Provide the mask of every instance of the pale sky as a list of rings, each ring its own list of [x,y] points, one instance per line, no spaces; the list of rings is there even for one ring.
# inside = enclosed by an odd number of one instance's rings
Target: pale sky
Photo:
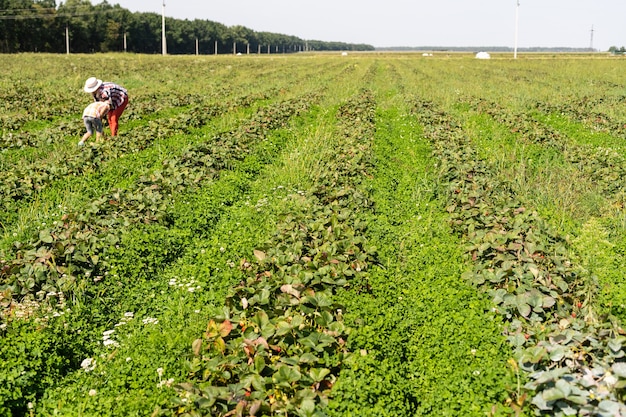
[[[264,31],[296,36],[302,39],[370,44],[376,47],[403,46],[515,46],[515,23],[518,22],[517,47],[573,47],[606,50],[611,46],[626,46],[626,0],[519,0],[519,8],[516,0],[245,0],[165,0],[165,16],[180,19],[198,19],[216,21],[227,26],[242,25],[256,31]],[[131,11],[161,13],[163,0],[109,0],[109,4],[117,4]]]

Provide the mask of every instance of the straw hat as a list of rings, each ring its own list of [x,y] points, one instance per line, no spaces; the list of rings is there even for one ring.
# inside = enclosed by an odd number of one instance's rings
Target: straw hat
[[[95,77],[91,77],[86,80],[84,88],[84,91],[88,93],[92,93],[96,91],[102,84],[102,80],[100,80]]]

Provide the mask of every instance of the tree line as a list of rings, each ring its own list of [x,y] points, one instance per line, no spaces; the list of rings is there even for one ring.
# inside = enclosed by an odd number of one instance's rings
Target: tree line
[[[0,53],[38,52],[61,53],[69,52],[76,53],[114,52],[121,51],[152,54],[162,52],[162,15],[157,13],[131,12],[118,4],[112,5],[105,1],[94,5],[88,0],[66,0],[57,6],[55,0],[0,0]],[[289,53],[313,50],[318,51],[346,50],[355,51],[375,50],[372,45],[306,40],[293,36],[269,32],[258,32],[240,25],[228,27],[220,23],[207,20],[184,20],[165,17],[167,54]]]

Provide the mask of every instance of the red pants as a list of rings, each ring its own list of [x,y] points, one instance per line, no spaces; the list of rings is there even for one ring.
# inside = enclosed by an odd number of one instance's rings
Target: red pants
[[[108,111],[108,117],[109,127],[111,131],[111,136],[117,136],[118,128],[118,120],[128,103],[128,98],[126,98],[120,106],[115,109]]]

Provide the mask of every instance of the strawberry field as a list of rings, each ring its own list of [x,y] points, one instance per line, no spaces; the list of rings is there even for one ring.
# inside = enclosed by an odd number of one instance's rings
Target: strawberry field
[[[535,55],[516,60],[496,56],[487,62],[464,55],[425,57],[409,54],[251,56],[33,55],[7,55],[0,65],[0,359],[0,415],[67,416],[626,416],[626,223],[626,61],[613,57]],[[123,85],[131,96],[116,139],[76,146],[85,129],[79,116],[91,98],[81,90],[85,79],[93,75]]]

